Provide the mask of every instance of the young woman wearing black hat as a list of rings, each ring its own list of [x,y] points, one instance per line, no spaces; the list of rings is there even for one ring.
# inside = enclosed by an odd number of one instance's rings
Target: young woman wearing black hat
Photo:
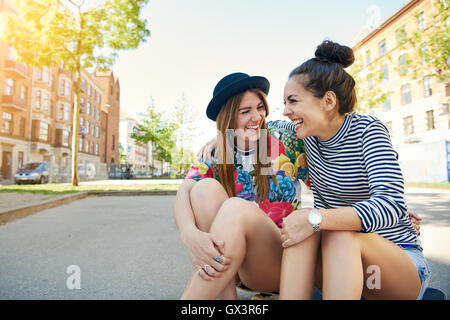
[[[218,131],[217,146],[212,163],[208,161],[193,165],[185,180],[178,190],[174,205],[174,217],[195,269],[182,296],[183,299],[214,299],[219,296],[224,299],[236,299],[236,292],[234,280],[237,274],[246,287],[265,292],[279,290],[282,252],[280,227],[283,219],[300,205],[300,185],[297,178],[307,180],[306,162],[301,140],[297,140],[294,130],[281,128],[274,126],[267,130],[265,119],[269,112],[268,105],[265,98],[269,90],[269,81],[262,77],[251,77],[243,73],[234,73],[223,78],[215,87],[213,97],[207,108],[207,116],[216,122]]]

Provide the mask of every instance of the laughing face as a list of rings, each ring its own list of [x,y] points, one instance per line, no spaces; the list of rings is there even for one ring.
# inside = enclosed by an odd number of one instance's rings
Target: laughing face
[[[327,122],[327,114],[324,107],[324,98],[317,98],[298,81],[295,77],[291,77],[285,85],[284,94],[284,99],[285,109],[284,107],[283,115],[289,118],[296,126],[297,138],[302,139],[309,136],[318,136],[320,139],[327,130],[324,126]]]
[[[248,149],[250,145],[259,139],[261,127],[266,116],[266,107],[258,95],[251,91],[246,91],[243,95],[239,105],[233,129],[235,130],[235,134],[237,145]]]

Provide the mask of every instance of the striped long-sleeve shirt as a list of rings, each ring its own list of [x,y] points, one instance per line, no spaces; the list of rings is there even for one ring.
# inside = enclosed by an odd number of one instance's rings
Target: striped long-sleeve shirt
[[[350,206],[355,209],[362,222],[362,232],[375,232],[397,244],[406,245],[420,245],[417,238],[417,234],[410,223],[404,198],[404,181],[398,161],[398,155],[393,149],[387,129],[380,120],[372,116],[350,113],[345,119],[341,127],[334,136],[327,140],[323,141],[316,137],[308,137],[303,140],[305,148],[312,190],[314,197],[314,206],[318,209],[326,209]],[[285,127],[295,130],[293,123],[285,122]]]

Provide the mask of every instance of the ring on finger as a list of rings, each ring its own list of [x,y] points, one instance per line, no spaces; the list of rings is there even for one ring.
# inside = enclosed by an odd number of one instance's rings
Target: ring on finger
[[[222,255],[218,255],[218,256],[213,257],[214,260],[221,264],[223,263],[223,257]]]
[[[206,264],[205,264],[203,268],[203,269],[207,275],[208,274],[209,274],[207,270],[207,268],[212,267],[210,265]]]

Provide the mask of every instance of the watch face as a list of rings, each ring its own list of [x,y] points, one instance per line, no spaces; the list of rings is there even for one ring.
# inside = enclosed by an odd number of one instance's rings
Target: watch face
[[[313,225],[315,225],[320,224],[320,223],[322,219],[321,214],[316,211],[311,211],[311,212],[308,217],[309,222]]]

